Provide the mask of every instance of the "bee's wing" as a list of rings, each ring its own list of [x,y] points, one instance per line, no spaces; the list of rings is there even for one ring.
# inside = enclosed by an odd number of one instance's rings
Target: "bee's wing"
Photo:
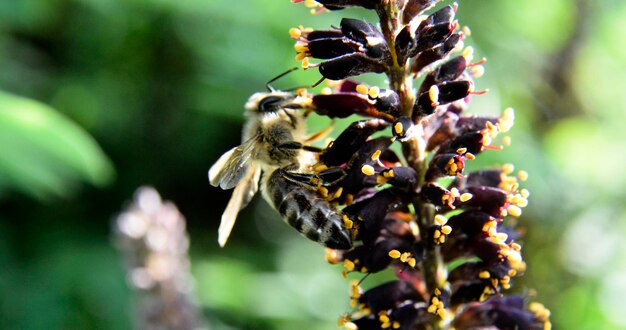
[[[241,145],[233,148],[222,155],[210,169],[208,174],[211,185],[220,187],[226,190],[235,187],[240,180],[248,173],[253,154],[260,141],[260,136],[255,136],[245,142]]]
[[[261,169],[257,166],[252,165],[250,169],[236,186],[225,210],[222,216],[220,225],[218,231],[218,242],[221,247],[225,245],[234,225],[239,210],[246,206],[258,190]]]

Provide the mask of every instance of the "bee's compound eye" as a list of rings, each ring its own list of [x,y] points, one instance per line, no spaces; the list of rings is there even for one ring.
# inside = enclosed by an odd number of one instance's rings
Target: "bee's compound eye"
[[[259,112],[273,112],[279,109],[279,105],[284,99],[285,98],[273,95],[269,95],[261,100],[259,103],[258,108]]]

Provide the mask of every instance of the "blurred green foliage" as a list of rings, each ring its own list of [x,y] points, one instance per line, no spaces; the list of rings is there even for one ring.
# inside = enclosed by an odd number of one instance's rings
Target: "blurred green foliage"
[[[138,186],[152,183],[165,198],[173,200],[187,217],[192,238],[192,258],[199,300],[213,329],[329,329],[348,307],[346,282],[340,279],[338,269],[325,265],[322,249],[287,228],[262,200],[244,210],[227,248],[219,250],[216,243],[217,223],[230,193],[208,186],[205,172],[221,153],[239,143],[242,104],[270,78],[296,64],[287,28],[301,24],[321,28],[337,24],[343,15],[373,20],[369,14],[355,9],[312,17],[303,6],[290,5],[289,1],[159,0],[0,0],[0,240],[0,329],[125,329],[131,327],[133,299],[125,284],[119,258],[109,242],[110,219]],[[516,292],[537,292],[537,299],[552,309],[554,329],[623,329],[626,325],[626,279],[626,246],[625,173],[621,167],[625,160],[626,122],[623,118],[626,65],[626,48],[619,36],[626,28],[626,3],[617,0],[539,1],[460,1],[459,20],[474,32],[467,42],[476,48],[478,57],[487,56],[487,74],[477,82],[479,89],[489,88],[491,93],[473,99],[471,113],[497,113],[509,105],[517,108],[512,147],[480,157],[473,167],[512,162],[532,175],[527,183],[532,201],[520,223],[525,230],[524,253],[530,271],[515,285]],[[287,76],[277,87],[304,85],[317,80],[318,74],[312,70]]]

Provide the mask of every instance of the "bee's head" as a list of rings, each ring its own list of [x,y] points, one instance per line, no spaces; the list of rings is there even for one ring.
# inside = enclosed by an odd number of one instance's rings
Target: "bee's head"
[[[261,114],[272,113],[285,108],[294,108],[294,104],[290,102],[295,99],[295,95],[293,93],[276,91],[277,92],[263,93],[256,93],[251,96],[245,106],[247,111],[252,114]]]

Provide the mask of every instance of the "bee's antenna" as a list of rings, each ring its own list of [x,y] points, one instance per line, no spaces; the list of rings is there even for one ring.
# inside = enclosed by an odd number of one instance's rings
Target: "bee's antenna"
[[[316,87],[324,81],[327,78],[323,77],[315,83],[311,85],[298,86],[283,90],[286,92],[291,92],[297,90],[301,88],[314,88]]]
[[[271,82],[272,83],[286,75],[298,69],[298,67],[294,67],[284,72],[273,78],[269,81],[266,84],[266,88],[267,88],[269,92],[274,92],[277,90],[271,86]]]

